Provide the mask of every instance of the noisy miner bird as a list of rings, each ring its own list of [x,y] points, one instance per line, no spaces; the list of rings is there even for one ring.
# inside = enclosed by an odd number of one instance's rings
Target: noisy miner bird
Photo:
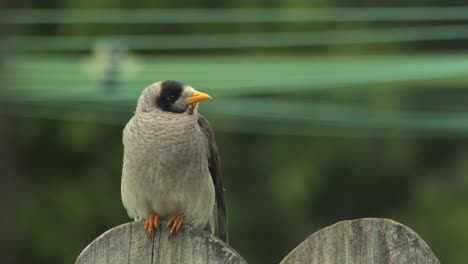
[[[144,227],[148,234],[159,227],[160,219],[168,218],[167,226],[171,235],[179,230],[183,223],[207,229],[224,241],[228,243],[228,229],[224,191],[221,175],[220,161],[213,131],[207,119],[197,112],[197,103],[203,100],[211,99],[210,95],[197,91],[191,87],[176,81],[167,80],[154,83],[145,88],[138,100],[137,106],[134,115],[127,124],[123,132],[124,155],[121,188],[122,201],[130,217],[136,220],[146,219]]]

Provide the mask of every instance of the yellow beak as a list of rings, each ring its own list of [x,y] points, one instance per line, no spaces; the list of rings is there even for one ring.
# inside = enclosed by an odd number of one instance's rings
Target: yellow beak
[[[185,102],[188,104],[193,104],[203,100],[212,99],[208,94],[202,92],[196,91],[195,91],[192,96],[185,99]]]

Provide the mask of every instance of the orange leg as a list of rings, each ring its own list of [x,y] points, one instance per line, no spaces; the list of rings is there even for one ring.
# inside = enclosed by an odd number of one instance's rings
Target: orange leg
[[[159,223],[160,221],[159,217],[156,213],[152,212],[151,212],[146,219],[144,227],[147,234],[151,234],[153,231],[159,227]]]
[[[172,217],[171,217],[167,223],[167,228],[171,229],[170,230],[170,235],[171,235],[179,230],[182,225],[183,221],[183,219],[181,215],[176,215]]]

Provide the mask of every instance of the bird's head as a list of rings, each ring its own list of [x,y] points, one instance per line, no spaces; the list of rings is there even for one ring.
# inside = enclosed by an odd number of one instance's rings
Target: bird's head
[[[160,111],[174,113],[185,113],[192,114],[195,112],[197,103],[202,100],[211,99],[211,98],[208,94],[200,92],[189,86],[179,82],[170,80],[165,80],[154,83],[144,89],[138,101],[137,108],[137,112],[143,112]]]

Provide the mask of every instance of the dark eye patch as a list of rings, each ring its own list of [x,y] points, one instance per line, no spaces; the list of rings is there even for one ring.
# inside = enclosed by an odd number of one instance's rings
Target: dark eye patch
[[[183,112],[180,110],[172,107],[174,103],[178,100],[182,93],[183,89],[183,84],[179,82],[175,81],[164,81],[161,85],[161,92],[157,99],[156,98],[156,103],[157,107],[158,107],[164,111],[173,112]]]

